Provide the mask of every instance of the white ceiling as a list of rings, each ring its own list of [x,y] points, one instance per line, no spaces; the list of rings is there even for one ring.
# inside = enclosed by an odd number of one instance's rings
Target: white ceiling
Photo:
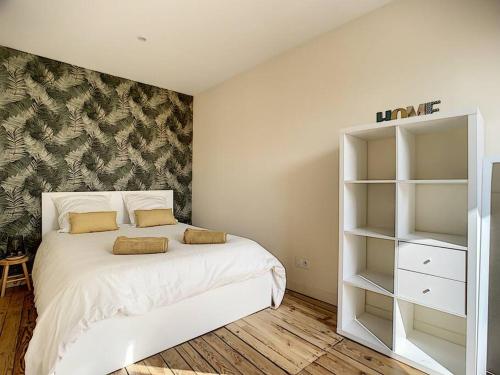
[[[391,0],[0,0],[0,44],[83,67],[190,94],[196,94],[260,63],[284,51],[388,3]],[[138,41],[138,36],[146,36],[147,42]]]

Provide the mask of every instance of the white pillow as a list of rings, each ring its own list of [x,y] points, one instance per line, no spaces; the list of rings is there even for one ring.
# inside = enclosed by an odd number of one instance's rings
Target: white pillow
[[[57,197],[52,198],[58,212],[59,232],[70,232],[69,213],[71,212],[78,213],[91,212],[114,211],[111,206],[109,195],[87,195],[84,194],[80,195],[73,195]]]
[[[123,196],[124,202],[130,218],[131,224],[135,225],[135,210],[163,209],[170,208],[168,205],[167,199],[165,195],[148,194],[134,193],[128,194],[124,193]]]

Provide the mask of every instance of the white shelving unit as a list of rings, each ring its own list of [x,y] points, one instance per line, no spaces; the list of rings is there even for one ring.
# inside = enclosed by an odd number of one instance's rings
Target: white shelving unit
[[[461,114],[422,116],[350,128],[342,131],[340,143],[340,240],[338,333],[431,374],[485,374],[485,354],[477,350],[487,340],[478,328],[479,294],[479,265],[482,260],[479,246],[481,161],[483,149],[482,118],[479,112]]]

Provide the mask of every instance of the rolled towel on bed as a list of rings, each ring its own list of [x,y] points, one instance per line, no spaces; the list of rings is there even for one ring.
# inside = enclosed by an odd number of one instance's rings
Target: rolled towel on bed
[[[217,231],[212,231],[200,229],[195,229],[189,228],[184,231],[184,243],[189,244],[220,244],[226,242],[226,233]]]
[[[123,236],[118,236],[115,241],[113,248],[113,254],[118,255],[148,254],[159,253],[165,253],[168,248],[168,238],[164,237],[135,237],[135,238]]]

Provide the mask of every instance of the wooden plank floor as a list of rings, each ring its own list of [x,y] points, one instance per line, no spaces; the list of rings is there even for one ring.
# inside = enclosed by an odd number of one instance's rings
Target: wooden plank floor
[[[188,375],[229,374],[260,375],[264,374],[281,375],[291,374],[308,375],[352,374],[422,374],[421,372],[351,341],[336,334],[336,307],[294,292],[288,291],[282,305],[278,310],[267,309],[219,329],[157,354],[113,373],[119,375]],[[0,299],[0,374],[24,374],[24,354],[35,325],[36,311],[33,302],[33,295],[23,287],[9,288],[5,297]]]

